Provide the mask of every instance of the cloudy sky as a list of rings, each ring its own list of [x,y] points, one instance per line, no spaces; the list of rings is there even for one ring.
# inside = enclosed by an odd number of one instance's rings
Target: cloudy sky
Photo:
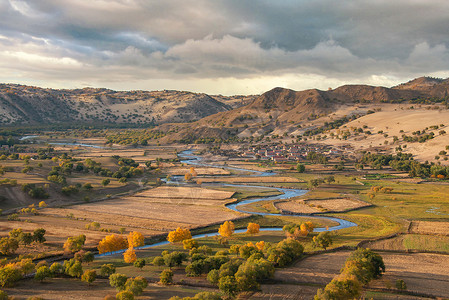
[[[361,83],[390,86],[421,76],[449,77],[449,1],[443,0],[239,0],[0,0],[0,81],[58,88],[103,87],[120,90],[140,89],[147,90],[175,89],[218,94],[256,94],[278,86],[300,90],[310,88],[326,89],[349,83]]]

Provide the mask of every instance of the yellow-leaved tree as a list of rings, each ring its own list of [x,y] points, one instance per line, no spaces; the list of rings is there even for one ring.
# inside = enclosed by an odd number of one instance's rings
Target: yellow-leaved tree
[[[221,225],[220,226],[218,232],[221,236],[225,237],[229,237],[234,233],[235,227],[233,222],[231,221],[226,221]]]
[[[190,173],[186,173],[185,176],[184,175],[186,181],[190,181],[192,178],[192,174]]]
[[[259,233],[260,229],[260,225],[255,223],[248,223],[247,230],[247,232],[246,233],[251,235]]]
[[[144,244],[144,237],[140,232],[134,231],[132,232],[130,232],[127,239],[128,239],[128,246],[131,247],[136,247],[143,246]]]
[[[265,246],[265,242],[264,241],[260,241],[255,244],[255,245],[258,250],[263,251],[263,250]]]
[[[183,229],[179,227],[174,231],[172,231],[168,233],[167,240],[171,243],[181,242],[184,240],[193,238],[192,237],[192,236],[189,229]]]
[[[134,248],[131,246],[128,250],[123,253],[125,263],[134,263],[137,259],[137,257]]]
[[[108,252],[115,251],[128,248],[128,245],[126,240],[121,236],[112,234],[107,236],[102,240],[99,242],[98,249],[100,254]]]
[[[191,175],[194,177],[198,176],[197,175],[197,173],[195,169],[193,168],[195,167],[191,167],[190,170]]]

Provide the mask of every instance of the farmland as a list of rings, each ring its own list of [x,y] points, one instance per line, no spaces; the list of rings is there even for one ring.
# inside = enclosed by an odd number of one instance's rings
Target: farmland
[[[190,229],[193,235],[215,233],[223,222],[233,220],[236,229],[245,229],[249,222],[257,223],[262,228],[290,225],[311,221],[315,227],[328,228],[338,225],[336,221],[324,218],[316,219],[312,215],[335,217],[353,222],[358,226],[341,229],[332,234],[333,243],[324,251],[314,246],[313,239],[317,233],[296,237],[308,255],[290,265],[276,269],[274,277],[246,295],[254,299],[310,299],[338,274],[350,252],[360,245],[380,251],[388,270],[382,279],[372,282],[362,293],[376,299],[393,296],[403,297],[391,286],[399,278],[405,280],[412,294],[444,296],[449,292],[439,282],[448,282],[442,273],[443,268],[434,266],[437,260],[445,260],[446,256],[437,253],[448,253],[447,224],[448,202],[445,196],[449,191],[449,186],[430,182],[419,184],[402,176],[383,175],[377,171],[360,174],[353,170],[337,172],[328,165],[316,164],[307,165],[305,173],[294,172],[289,164],[280,165],[233,161],[232,166],[272,172],[271,176],[248,176],[248,172],[225,168],[227,164],[219,164],[215,167],[192,167],[179,161],[176,155],[183,148],[149,146],[136,149],[114,145],[106,149],[61,145],[56,147],[53,154],[57,159],[39,159],[27,161],[22,159],[7,159],[0,163],[8,169],[2,177],[16,180],[18,185],[3,187],[8,198],[0,204],[9,212],[0,218],[0,228],[3,237],[17,227],[28,233],[40,228],[46,229],[46,242],[40,245],[20,246],[14,256],[65,258],[63,245],[69,237],[85,235],[84,249],[94,251],[104,237],[113,234],[125,237],[131,232],[140,232],[148,243],[164,240],[167,234],[177,228]],[[137,257],[145,259],[147,264],[140,270],[123,261],[123,254],[101,257],[88,264],[83,263],[83,268],[98,270],[106,262],[115,265],[118,272],[131,276],[143,276],[151,283],[138,298],[147,299],[169,298],[173,296],[193,296],[205,287],[211,291],[219,291],[203,275],[195,277],[186,276],[187,261],[174,270],[174,286],[164,287],[157,283],[163,267],[151,265],[152,260],[164,250],[186,252],[179,243],[175,243],[136,251]],[[98,278],[91,287],[96,293],[86,293],[81,282],[70,278],[53,278],[42,284],[36,282],[20,281],[16,287],[5,289],[9,295],[24,298],[31,294],[48,299],[59,299],[69,286],[74,287],[73,298],[100,299],[115,292],[104,278]],[[229,250],[231,245],[241,245],[260,242],[275,244],[281,242],[287,235],[282,231],[263,231],[256,235],[234,234],[222,246],[216,238],[208,236],[197,239],[199,244],[210,247],[213,252]],[[69,160],[86,165],[93,164],[100,168],[97,174],[91,168],[84,172],[73,171],[64,173],[66,185],[78,188],[78,193],[61,194],[62,185],[48,180],[47,174],[67,165]],[[282,195],[280,188],[309,189],[304,195],[288,199],[259,201],[239,206],[243,211],[274,214],[269,216],[237,212],[226,207],[229,203]],[[41,200],[32,199],[20,187],[29,183],[43,187],[49,194],[46,207],[37,207]],[[422,274],[414,274],[412,270],[399,267],[408,260],[425,261]],[[12,211],[32,204],[37,208],[37,213],[20,213],[15,221],[8,219]],[[123,180],[109,175],[130,170],[133,164],[141,170]],[[432,251],[436,253],[416,256],[407,252]],[[438,293],[427,289],[425,284],[438,286]],[[20,171],[28,165],[33,167],[33,171],[26,173]],[[214,157],[207,165],[215,165],[218,157]],[[91,189],[82,188],[86,183],[90,183]],[[60,158],[69,152],[71,158]],[[318,185],[312,186],[312,180],[317,180]],[[265,188],[253,188],[254,184]],[[98,146],[102,140],[95,140]],[[302,214],[296,217],[290,213]]]

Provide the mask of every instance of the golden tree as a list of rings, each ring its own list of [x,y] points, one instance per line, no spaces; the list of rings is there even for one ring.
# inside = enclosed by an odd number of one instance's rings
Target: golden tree
[[[123,249],[128,248],[128,246],[127,242],[123,237],[116,235],[112,234],[107,236],[102,240],[99,242],[98,249],[100,254],[108,252],[115,251]]]
[[[264,241],[260,241],[255,244],[255,245],[258,250],[263,251],[263,250],[265,246],[265,242]]]
[[[168,233],[167,240],[171,243],[181,242],[184,240],[193,238],[192,237],[192,236],[189,229],[183,229],[179,227],[174,231],[172,231]]]
[[[134,248],[131,246],[128,250],[123,253],[125,263],[134,263],[137,259],[137,257]]]
[[[190,181],[192,178],[192,174],[190,173],[186,173],[184,176],[186,181]]]
[[[195,167],[191,167],[190,170],[190,174],[194,177],[198,176],[197,175],[197,173],[195,169],[193,168]]]
[[[127,239],[128,239],[128,246],[131,247],[136,247],[143,246],[144,244],[144,237],[140,232],[134,231],[132,232],[130,232]]]
[[[260,229],[260,225],[255,223],[248,223],[247,230],[247,232],[246,233],[251,235],[259,233]]]
[[[235,227],[233,222],[231,221],[226,221],[221,225],[220,226],[218,232],[221,236],[225,237],[229,237],[234,233]]]

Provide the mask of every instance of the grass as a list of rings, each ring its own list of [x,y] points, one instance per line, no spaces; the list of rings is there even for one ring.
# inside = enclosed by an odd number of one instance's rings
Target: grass
[[[430,251],[449,252],[449,236],[437,236],[425,235],[413,234],[409,234],[404,236],[403,242],[403,247],[407,250]]]

